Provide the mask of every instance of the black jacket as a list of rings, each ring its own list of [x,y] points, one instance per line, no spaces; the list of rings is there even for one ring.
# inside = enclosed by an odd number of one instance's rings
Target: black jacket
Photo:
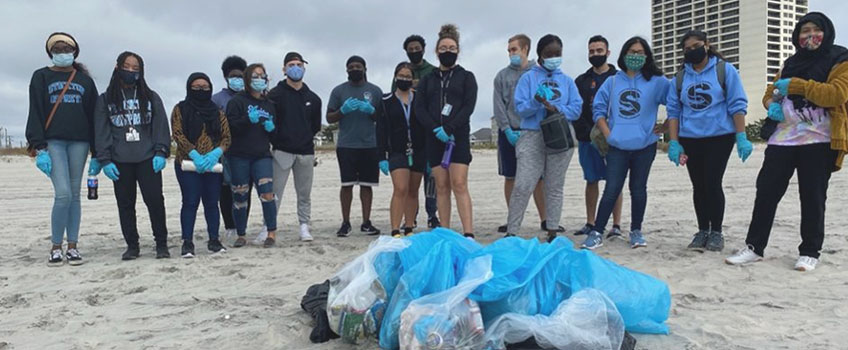
[[[421,79],[416,90],[417,94],[416,101],[413,105],[416,114],[422,126],[433,135],[432,130],[440,126],[444,127],[445,132],[450,135],[470,135],[470,119],[475,107],[478,89],[475,77],[472,73],[457,65],[449,71],[444,72],[439,69],[435,70]],[[444,106],[443,99],[452,106],[449,116],[443,119],[441,113]]]
[[[417,119],[415,111],[415,104],[419,102],[418,95],[413,93],[412,108],[410,108],[410,120],[408,124],[404,113],[401,101],[396,97],[394,93],[389,93],[382,96],[382,112],[377,121],[377,143],[381,159],[387,159],[390,154],[405,154],[407,149],[407,144],[411,142],[414,155],[424,151],[425,135],[425,130]]]
[[[584,73],[579,76],[574,80],[576,84],[583,102],[580,118],[572,123],[574,127],[576,136],[579,141],[590,142],[590,131],[594,126],[592,106],[595,94],[602,84],[607,78],[616,74],[616,69],[612,64],[608,64],[609,70],[605,73],[601,75],[602,79],[598,84],[593,78],[596,75],[591,67]]]
[[[225,152],[229,156],[234,156],[242,158],[257,158],[270,157],[270,137],[271,133],[266,132],[264,128],[262,119],[267,118],[274,120],[274,105],[267,98],[259,99],[255,99],[244,90],[233,97],[227,105],[226,114],[230,128],[231,134],[231,147]],[[260,109],[260,121],[255,124],[250,122],[248,115],[248,109],[252,106]],[[280,126],[276,125],[275,132]]]
[[[280,81],[267,95],[268,100],[274,104],[276,129],[271,136],[271,142],[273,149],[289,153],[301,155],[314,154],[314,145],[313,138],[321,129],[321,115],[322,100],[304,83],[300,90],[295,90],[284,81]]]

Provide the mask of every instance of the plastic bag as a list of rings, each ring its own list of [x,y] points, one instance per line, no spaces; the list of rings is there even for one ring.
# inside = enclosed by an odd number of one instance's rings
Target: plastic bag
[[[327,301],[327,313],[331,330],[340,336],[345,343],[358,344],[368,337],[379,335],[379,330],[388,300],[387,294],[374,267],[374,262],[380,254],[400,251],[409,246],[409,242],[388,237],[380,237],[371,244],[366,252],[349,263],[330,279],[330,288]]]
[[[531,338],[541,347],[546,349],[595,350],[619,350],[624,338],[624,323],[614,304],[600,291],[593,289],[584,289],[561,303],[551,316],[537,315],[532,316],[513,313],[504,314],[493,321],[486,330],[485,338],[486,350],[505,350],[507,343],[512,344],[519,343]]]
[[[399,338],[401,350],[454,349],[482,350],[484,345],[484,328],[480,309],[476,302],[467,298],[469,293],[492,277],[490,256],[482,256],[469,261],[465,266],[463,277],[456,286],[445,291],[428,295],[415,300],[402,312]]]

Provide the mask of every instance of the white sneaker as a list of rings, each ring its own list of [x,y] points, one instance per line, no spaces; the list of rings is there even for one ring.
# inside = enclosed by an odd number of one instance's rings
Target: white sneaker
[[[746,247],[739,250],[735,253],[725,259],[725,263],[732,265],[745,265],[749,264],[763,260],[763,257],[756,254],[753,250],[753,246],[747,245]]]
[[[811,271],[815,269],[817,264],[819,260],[815,258],[807,256],[800,256],[795,265],[795,270],[802,271],[802,272]]]
[[[263,244],[267,237],[268,237],[268,233],[267,229],[263,227],[263,229],[258,233],[256,237],[253,241],[253,243],[259,245],[259,244]]]
[[[300,225],[300,240],[304,242],[309,242],[314,240],[313,236],[310,233],[309,229],[309,225],[304,223]]]

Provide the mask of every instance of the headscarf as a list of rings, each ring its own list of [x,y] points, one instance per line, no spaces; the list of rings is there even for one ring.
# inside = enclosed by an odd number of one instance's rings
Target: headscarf
[[[838,64],[848,60],[848,49],[834,44],[835,38],[835,29],[831,19],[819,12],[811,12],[801,18],[796,25],[792,35],[792,42],[796,49],[796,53],[785,61],[780,78],[789,78],[796,77],[802,79],[826,82],[831,69]],[[823,39],[819,48],[811,51],[798,44],[802,26],[810,21],[823,30]]]
[[[220,111],[216,104],[211,101],[212,83],[208,76],[203,73],[196,72],[191,74],[188,79],[186,86],[187,95],[185,99],[178,104],[181,114],[183,131],[190,143],[195,143],[202,133],[205,125],[206,132],[216,145],[221,140],[221,133]],[[210,91],[192,91],[191,86],[192,82],[198,79],[206,80],[210,86]]]

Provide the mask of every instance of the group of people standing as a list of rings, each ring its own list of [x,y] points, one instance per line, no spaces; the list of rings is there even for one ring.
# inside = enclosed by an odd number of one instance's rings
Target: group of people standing
[[[45,45],[53,65],[35,71],[31,84],[27,138],[38,168],[50,177],[55,190],[50,265],[83,263],[77,245],[80,222],[79,188],[87,153],[91,153],[88,176],[104,173],[114,184],[121,226],[127,247],[122,259],[132,260],[140,256],[135,208],[137,184],[149,211],[158,259],[169,257],[161,172],[171,153],[171,140],[175,141],[174,164],[181,191],[182,257],[194,257],[194,226],[198,207],[203,203],[208,233],[207,249],[214,254],[226,250],[219,235],[220,216],[235,248],[245,246],[247,221],[254,186],[262,208],[265,247],[275,246],[279,205],[289,176],[293,174],[301,241],[310,241],[310,198],[315,160],[313,138],[321,129],[321,100],[303,81],[307,63],[297,51],[285,54],[282,70],[286,78],[271,89],[265,67],[231,55],[221,67],[228,86],[213,95],[212,80],[203,73],[191,73],[186,83],[186,97],[171,110],[171,128],[161,98],[146,85],[143,59],[132,51],[119,54],[107,90],[99,95],[85,67],[76,60],[80,45],[67,33],[53,33]],[[631,208],[629,243],[634,249],[648,245],[641,229],[647,202],[647,183],[660,134],[668,133],[670,161],[689,170],[698,230],[687,248],[700,251],[721,251],[724,247],[723,222],[725,203],[722,181],[733,146],[743,163],[755,149],[744,130],[748,104],[737,69],[726,62],[704,32],[693,30],[682,36],[679,46],[686,56],[679,72],[670,80],[663,76],[647,40],[635,36],[624,42],[615,65],[606,63],[611,54],[607,39],[597,35],[588,40],[589,69],[574,80],[561,70],[563,43],[559,36],[547,34],[536,42],[536,60],[530,60],[531,40],[523,33],[507,41],[509,63],[494,79],[494,116],[499,128],[498,162],[508,208],[507,224],[497,229],[508,237],[519,235],[527,205],[532,195],[549,242],[566,230],[560,224],[566,170],[576,150],[583,170],[587,223],[574,234],[584,236],[583,249],[598,249],[609,239],[623,237],[621,222],[622,190],[628,174]],[[424,60],[425,38],[413,34],[402,43],[409,60],[396,65],[389,94],[368,81],[366,59],[352,55],[346,62],[347,81],[332,89],[326,111],[326,122],[339,124],[336,153],[340,169],[342,223],[336,235],[349,236],[352,230],[350,215],[354,186],[359,186],[362,211],[361,233],[380,235],[370,218],[374,187],[379,183],[379,172],[391,176],[393,187],[390,209],[391,236],[410,235],[418,225],[419,191],[423,182],[429,227],[451,226],[451,196],[455,197],[464,236],[474,239],[472,203],[468,188],[468,172],[471,161],[470,119],[476,105],[477,85],[475,75],[457,63],[460,50],[459,32],[454,25],[443,25],[434,49],[440,63],[435,66]],[[769,119],[761,136],[768,139],[746,246],[725,260],[731,265],[761,261],[778,204],[797,168],[801,195],[801,247],[796,269],[807,271],[816,267],[824,236],[824,211],[828,180],[848,149],[848,50],[834,44],[835,30],[827,16],[812,12],[800,19],[792,36],[797,52],[787,60],[777,80],[768,86],[763,100]],[[669,114],[665,123],[657,123],[658,106],[665,105]],[[601,195],[598,184],[607,181]],[[67,250],[61,248],[66,232]],[[611,215],[613,227],[605,231]]]

